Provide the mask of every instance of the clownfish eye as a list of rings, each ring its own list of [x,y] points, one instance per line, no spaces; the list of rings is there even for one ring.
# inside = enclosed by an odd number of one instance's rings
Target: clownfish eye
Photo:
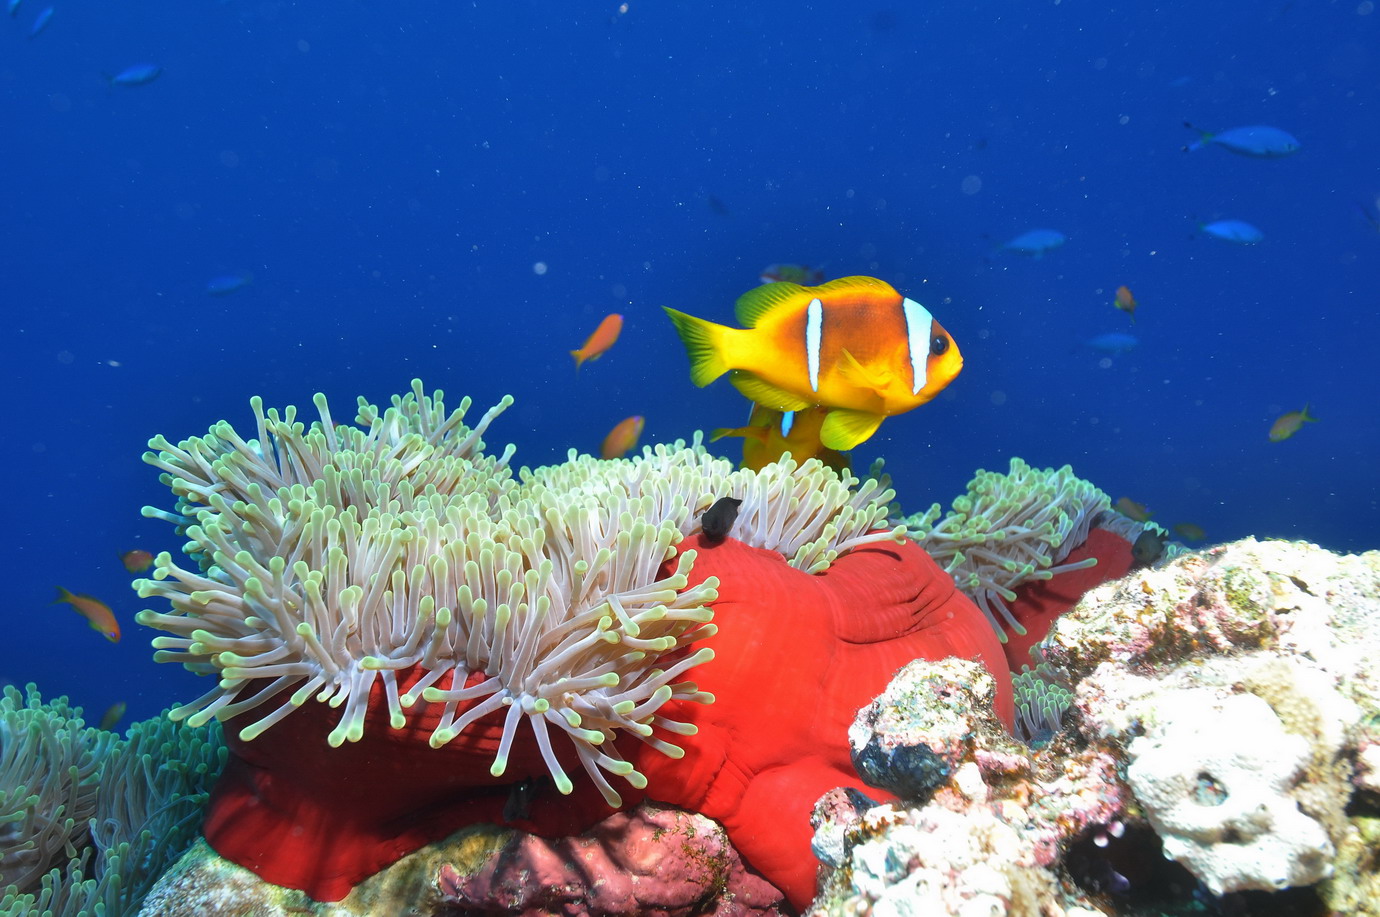
[[[942,355],[949,349],[950,341],[948,337],[943,335],[936,335],[932,338],[930,349],[931,355],[936,356]]]

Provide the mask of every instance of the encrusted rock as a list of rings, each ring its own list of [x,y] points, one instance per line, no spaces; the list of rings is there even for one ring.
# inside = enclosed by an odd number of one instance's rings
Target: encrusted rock
[[[1380,916],[1380,637],[1380,552],[1341,557],[1311,545],[1248,540],[1189,555],[1098,588],[1055,624],[1042,648],[1050,675],[1074,692],[1064,729],[1045,747],[1029,749],[1004,736],[986,704],[981,671],[953,660],[907,665],[882,697],[859,714],[849,738],[869,781],[902,797],[854,817],[838,804],[818,823],[817,845],[830,832],[826,882],[812,914],[980,913],[986,915],[1114,914],[1138,910],[1151,892],[1183,897],[1308,889],[1317,911]]]

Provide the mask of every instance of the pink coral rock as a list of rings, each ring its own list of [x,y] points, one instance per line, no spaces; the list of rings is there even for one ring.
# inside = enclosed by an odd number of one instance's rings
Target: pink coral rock
[[[555,915],[602,917],[743,917],[785,914],[783,895],[763,879],[747,870],[720,825],[701,815],[646,804],[613,815],[578,837],[552,840],[517,832],[503,849],[468,876],[452,866],[443,866],[436,879],[442,903],[438,913],[495,914],[540,917]]]

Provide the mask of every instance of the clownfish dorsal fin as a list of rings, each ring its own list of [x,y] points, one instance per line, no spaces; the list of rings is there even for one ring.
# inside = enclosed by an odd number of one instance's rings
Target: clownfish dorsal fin
[[[885,417],[884,415],[848,409],[836,409],[829,412],[821,427],[820,434],[821,443],[827,448],[838,451],[848,451],[870,438],[876,431]]]
[[[801,296],[809,297],[811,289],[789,282],[777,282],[765,284],[750,290],[739,297],[735,305],[735,318],[746,328],[754,328],[762,317],[797,300]]]
[[[730,373],[730,381],[745,397],[764,407],[780,411],[797,411],[810,407],[811,403],[764,380],[750,372],[735,370]]]

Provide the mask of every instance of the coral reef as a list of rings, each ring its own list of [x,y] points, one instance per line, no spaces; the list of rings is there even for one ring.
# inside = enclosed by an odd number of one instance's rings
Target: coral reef
[[[1013,456],[1007,473],[979,470],[945,515],[939,503],[904,520],[909,532],[983,610],[1005,647],[1011,669],[1018,672],[1035,662],[1029,651],[1042,639],[1051,624],[1090,589],[1159,559],[1165,534],[1151,523],[1139,523],[1112,510],[1109,497],[1090,483],[1075,476],[1071,467],[1038,469]]]
[[[188,913],[220,913],[231,907],[265,917],[310,914],[320,917],[373,917],[384,914],[409,914],[415,917],[455,917],[484,914],[542,917],[558,913],[595,917],[779,917],[789,912],[780,893],[745,867],[719,826],[706,817],[644,803],[608,817],[578,837],[551,841],[524,832],[478,825],[411,853],[364,882],[338,903],[316,903],[303,894],[266,883],[249,871],[216,856],[204,843],[197,844],[149,895],[141,917],[181,917]]]
[[[85,725],[79,708],[71,708],[63,697],[44,703],[32,685],[25,696],[10,685],[0,697],[0,915],[41,914],[56,917],[102,914],[113,917],[135,913],[150,886],[195,837],[209,786],[225,761],[216,726],[198,728],[175,724],[162,717],[132,724],[125,738]]]
[[[140,593],[168,600],[171,612],[142,611],[139,622],[164,630],[157,657],[218,678],[217,686],[172,714],[191,723],[222,719],[232,757],[206,817],[206,838],[218,852],[273,881],[332,899],[398,857],[474,821],[493,820],[554,836],[573,833],[646,795],[720,820],[747,861],[801,905],[815,890],[807,817],[812,802],[831,786],[858,786],[843,737],[846,725],[900,665],[914,658],[977,658],[994,669],[1002,714],[1011,717],[1009,682],[1000,646],[977,610],[920,549],[885,524],[890,492],[812,461],[736,471],[696,445],[649,448],[633,460],[600,461],[585,457],[511,477],[507,459],[484,456],[480,436],[502,405],[474,428],[416,384],[384,412],[361,399],[356,427],[335,421],[321,397],[311,426],[253,403],[257,436],[245,440],[226,422],[177,446],[158,438],[146,460],[160,468],[178,500],[174,512],[147,510],[184,530],[193,569],[162,553]],[[725,495],[742,501],[730,538],[711,544],[700,535],[698,513]],[[574,766],[589,778],[577,785],[566,772]]]
[[[894,762],[883,783],[900,791],[901,802],[878,805],[835,791],[815,807],[815,848],[828,873],[811,913],[1126,914],[1185,909],[1221,914],[1380,913],[1377,765],[1380,754],[1380,553],[1343,557],[1306,544],[1249,540],[1181,557],[1097,588],[1055,623],[1041,646],[1051,675],[1073,688],[1073,702],[1050,744],[1033,750],[1010,739],[986,707],[991,690],[981,669],[961,660],[911,664],[858,719],[849,735],[856,756]]]

